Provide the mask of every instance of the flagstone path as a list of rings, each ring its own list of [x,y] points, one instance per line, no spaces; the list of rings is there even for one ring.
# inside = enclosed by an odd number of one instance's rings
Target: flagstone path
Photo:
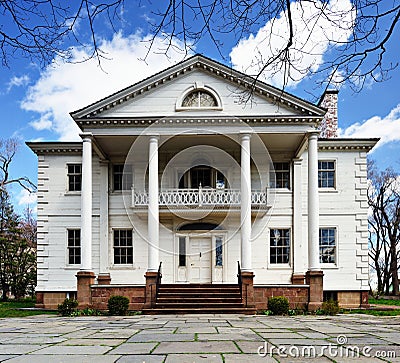
[[[24,318],[0,319],[0,362],[15,363],[41,363],[45,362],[68,363],[83,363],[90,362],[101,363],[122,362],[139,363],[202,363],[313,362],[400,362],[400,317],[377,317],[362,315],[339,315],[334,317],[310,316],[283,317],[235,315],[172,315],[116,317],[84,317],[68,318],[42,315]]]

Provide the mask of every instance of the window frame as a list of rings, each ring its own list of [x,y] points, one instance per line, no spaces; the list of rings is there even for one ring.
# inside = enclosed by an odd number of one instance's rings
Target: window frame
[[[292,169],[292,163],[289,161],[273,161],[272,164],[273,168],[273,172],[270,166],[269,179],[269,186],[271,189],[284,190],[291,190],[291,186],[292,182],[291,183]],[[287,173],[287,178],[288,186],[277,186],[277,179],[278,181],[277,174],[282,174]],[[279,164],[287,164],[287,169],[277,169],[275,166]],[[274,185],[272,185],[273,180],[275,181]],[[275,176],[274,178],[272,177]]]
[[[271,267],[275,267],[280,268],[284,267],[291,268],[292,250],[292,231],[290,227],[271,227],[270,229],[269,227],[268,258],[268,266]],[[288,239],[288,243],[287,246],[272,246],[273,230],[288,231],[288,237],[283,237]],[[277,252],[279,249],[283,249],[285,248],[289,248],[289,250],[287,256],[287,262],[272,262],[271,259],[273,254],[271,252],[274,248]],[[275,260],[277,260],[277,258],[278,254],[276,252],[275,254]]]
[[[66,166],[67,177],[66,186],[67,193],[80,193],[82,190],[82,163],[67,163]],[[75,186],[73,190],[69,187],[72,185],[76,185],[76,181],[74,180],[73,184],[70,183],[71,179],[69,178],[75,178],[79,177],[79,189],[75,189]],[[70,167],[73,167],[71,166],[75,167],[80,166],[80,173],[75,172],[70,173]]]
[[[204,85],[200,82],[196,82],[196,84],[190,87],[177,99],[175,107],[175,111],[185,111],[189,110],[194,111],[199,110],[197,111],[212,110],[222,110],[222,104],[221,99],[217,93],[211,87]],[[209,94],[214,98],[216,102],[216,106],[212,106],[200,107],[202,106],[193,107],[183,106],[183,103],[187,96],[195,92],[201,92]],[[200,96],[199,99],[200,101]]]
[[[66,260],[66,265],[71,267],[80,266],[82,262],[82,254],[81,233],[81,229],[79,228],[68,228],[67,231],[66,241],[67,249]],[[72,239],[75,244],[76,232],[79,232],[79,244],[77,245],[70,245],[70,240]],[[79,263],[74,261],[75,262],[71,263],[71,257],[74,259],[78,257],[79,257]],[[79,250],[79,255],[75,253],[71,256],[71,251],[76,251],[74,250]],[[75,234],[72,236],[70,236],[70,232],[71,233]]]
[[[131,228],[113,228],[112,231],[112,266],[116,267],[127,266],[132,266],[134,262],[134,236],[133,229]],[[116,246],[116,231],[119,235],[122,232],[126,232],[130,234],[130,245],[120,245]],[[118,249],[122,250],[125,249],[125,255],[120,254],[119,256],[120,260],[123,256],[124,257],[126,258],[125,262],[116,262],[116,256],[117,258],[116,251]],[[127,253],[130,248],[131,252],[131,256]],[[131,262],[128,261],[131,259]]]
[[[318,189],[323,190],[336,190],[337,170],[337,164],[336,160],[331,159],[323,160],[318,159]],[[333,173],[333,186],[327,185],[321,185],[323,181],[329,181],[330,177],[326,177],[323,179],[320,177],[320,173]],[[320,168],[320,163],[333,163],[333,170],[332,168],[328,168],[324,169]]]
[[[337,267],[338,265],[338,230],[337,226],[320,226],[319,229],[319,246],[318,253],[319,251],[318,259],[319,263],[322,268]],[[322,262],[321,257],[322,257],[321,250],[323,248],[328,248],[332,246],[328,244],[322,245],[321,244],[321,231],[324,230],[334,230],[335,243],[334,248],[334,262]]]

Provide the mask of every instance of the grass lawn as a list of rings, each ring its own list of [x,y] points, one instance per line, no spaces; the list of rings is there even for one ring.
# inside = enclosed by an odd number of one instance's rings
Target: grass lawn
[[[23,317],[35,315],[48,314],[53,314],[56,312],[52,312],[37,310],[17,310],[23,308],[33,308],[36,303],[29,301],[23,301],[19,302],[15,301],[8,301],[6,302],[0,302],[0,318],[13,317]]]
[[[354,309],[350,310],[344,312],[347,314],[362,314],[378,316],[400,316],[400,309],[392,310],[387,310],[383,311],[379,310],[363,309]]]
[[[400,300],[394,300],[380,299],[376,299],[370,298],[369,301],[370,304],[377,304],[386,305],[399,306],[400,309]]]

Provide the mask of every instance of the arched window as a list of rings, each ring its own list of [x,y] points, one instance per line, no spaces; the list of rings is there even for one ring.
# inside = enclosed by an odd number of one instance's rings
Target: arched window
[[[182,102],[182,107],[187,108],[201,108],[218,107],[218,103],[215,97],[211,93],[204,90],[195,90],[186,95]]]

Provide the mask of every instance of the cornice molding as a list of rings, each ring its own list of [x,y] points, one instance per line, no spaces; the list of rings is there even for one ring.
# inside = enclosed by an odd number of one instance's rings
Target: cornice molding
[[[43,154],[77,154],[82,155],[82,142],[69,142],[65,143],[61,142],[60,143],[54,142],[26,142],[26,144],[36,155]]]
[[[331,139],[318,139],[318,149],[322,151],[333,151],[337,150],[342,151],[352,151],[357,150],[369,152],[376,144],[379,140],[378,138],[362,139],[342,139],[344,138],[338,139],[333,138]]]
[[[243,117],[239,118],[235,117],[173,117],[155,118],[121,119],[89,119],[76,121],[81,128],[90,126],[95,127],[119,126],[122,127],[142,127],[152,125],[169,125],[173,124],[186,125],[211,124],[213,125],[240,124],[318,124],[323,119],[320,117],[285,116],[283,117]]]

